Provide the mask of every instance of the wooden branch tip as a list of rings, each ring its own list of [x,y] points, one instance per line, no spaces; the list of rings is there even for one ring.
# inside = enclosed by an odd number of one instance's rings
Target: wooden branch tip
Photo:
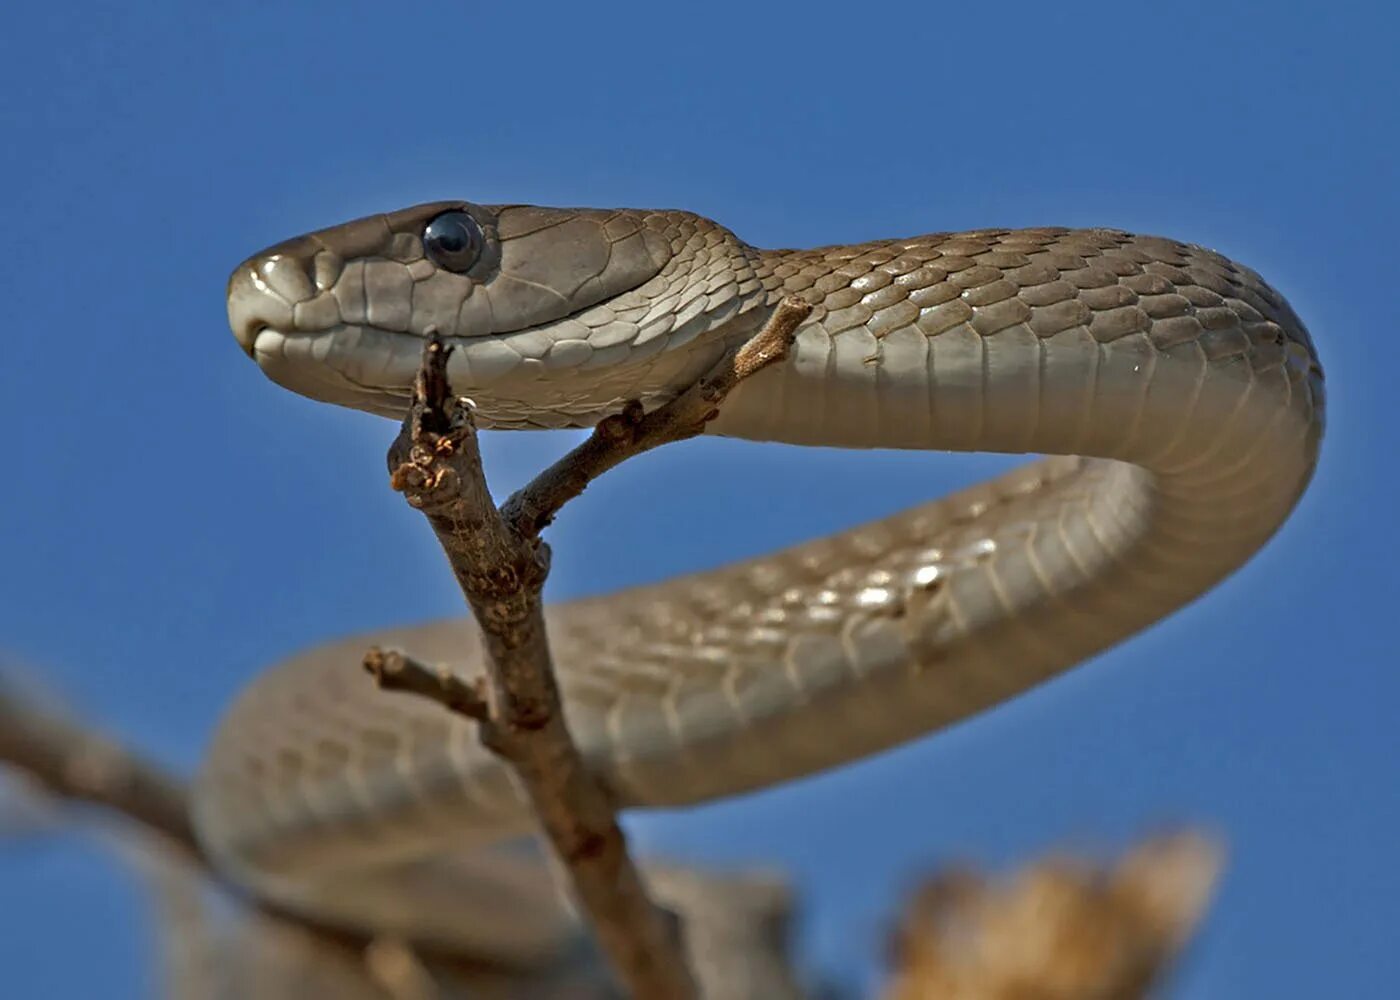
[[[431,330],[428,335],[423,351],[423,357],[414,387],[414,402],[420,410],[414,423],[414,438],[420,437],[424,431],[432,433],[445,433],[451,426],[450,404],[455,403],[447,373],[447,366],[453,347],[445,343],[436,330]]]
[[[408,693],[437,702],[452,711],[481,723],[491,722],[489,704],[479,683],[468,682],[458,677],[445,667],[430,667],[398,650],[371,647],[363,656],[363,667],[373,677],[380,690]]]
[[[740,348],[735,355],[733,367],[736,383],[751,376],[765,367],[785,357],[794,340],[797,327],[814,311],[812,304],[796,296],[788,296],[781,300],[760,331]]]

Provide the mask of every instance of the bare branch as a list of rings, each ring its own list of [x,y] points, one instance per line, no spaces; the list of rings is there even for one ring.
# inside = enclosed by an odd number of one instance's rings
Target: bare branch
[[[140,823],[192,857],[203,858],[188,815],[186,790],[182,782],[159,766],[78,723],[54,713],[37,710],[28,700],[14,695],[0,683],[0,763],[19,768],[55,797],[102,805]]]
[[[570,874],[575,893],[617,975],[638,1000],[687,1000],[697,992],[683,954],[673,916],[652,904],[620,829],[612,796],[588,768],[567,729],[547,641],[540,595],[549,569],[549,549],[537,536],[568,500],[580,494],[594,478],[635,454],[701,433],[729,392],[744,379],[786,354],[796,327],[812,308],[798,299],[785,299],[751,341],[725,355],[704,377],[668,404],[646,415],[637,404],[602,422],[587,442],[540,475],[498,512],[487,488],[469,401],[453,396],[445,373],[449,349],[434,335],[426,345],[410,411],[389,453],[391,484],[428,518],[483,633],[489,693],[399,654],[372,650],[364,663],[383,687],[427,697],[481,723],[482,741],[515,769],[554,848]]]
[[[93,728],[20,693],[0,677],[0,768],[13,768],[58,803],[75,803],[101,806],[133,824],[122,833],[143,856],[192,876],[199,872],[213,885],[250,905],[249,919],[286,933],[300,935],[347,962],[360,963],[373,937],[326,925],[304,914],[292,913],[264,901],[247,899],[238,888],[228,883],[199,844],[189,817],[188,788],[180,778]],[[456,955],[434,952],[424,957],[455,969],[467,963]]]

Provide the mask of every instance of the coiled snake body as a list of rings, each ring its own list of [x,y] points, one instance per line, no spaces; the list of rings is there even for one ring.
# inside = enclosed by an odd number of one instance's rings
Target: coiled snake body
[[[1108,230],[987,230],[803,250],[756,250],[716,223],[686,212],[556,209],[448,202],[374,216],[276,245],[239,266],[229,284],[229,319],[242,345],[273,380],[312,398],[400,416],[430,327],[454,339],[453,387],[474,400],[485,427],[586,427],[632,398],[655,406],[687,386],[728,347],[751,336],[782,295],[797,294],[815,304],[788,360],[739,385],[710,431],[749,439],[858,448],[945,449],[1050,455],[991,482],[881,521],[735,566],[553,608],[549,621],[571,731],[624,805],[685,804],[782,781],[886,748],[1000,702],[1136,632],[1219,582],[1270,537],[1293,507],[1314,468],[1323,420],[1322,374],[1308,333],[1286,302],[1254,273],[1200,247]],[[530,819],[509,779],[466,726],[432,705],[379,693],[354,667],[369,640],[474,669],[475,631],[467,622],[445,622],[323,647],[271,670],[247,690],[222,725],[197,786],[197,827],[212,854],[261,893],[327,918],[454,942],[472,922],[422,859],[526,831]]]

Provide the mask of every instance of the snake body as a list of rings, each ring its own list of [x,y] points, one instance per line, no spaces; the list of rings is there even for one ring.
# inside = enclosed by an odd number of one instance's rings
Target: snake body
[[[757,250],[711,220],[681,211],[552,209],[446,202],[373,216],[276,245],[240,264],[229,284],[229,319],[242,345],[272,379],[311,398],[401,416],[429,328],[456,343],[450,375],[486,427],[586,427],[632,398],[654,407],[681,391],[731,346],[750,337],[785,294],[813,303],[788,359],[738,386],[709,430],[718,435],[807,445],[1032,453],[1048,456],[970,490],[846,532],[733,566],[550,609],[549,624],[570,726],[586,757],[626,806],[682,805],[773,784],[887,748],[1001,702],[1134,633],[1199,595],[1244,562],[1284,521],[1313,472],[1323,425],[1323,376],[1308,332],[1283,298],[1251,271],[1201,247],[1109,230],[983,230],[802,250]],[[465,725],[433,705],[377,692],[355,667],[369,641],[477,672],[479,648],[470,622],[452,621],[356,638],[307,653],[269,671],[244,693],[221,726],[197,785],[197,826],[212,855],[259,892],[330,919],[450,941],[472,924],[429,860],[529,830],[529,813],[508,776]],[[443,268],[424,253],[424,226],[446,211],[467,213],[481,226],[482,254],[465,274]]]

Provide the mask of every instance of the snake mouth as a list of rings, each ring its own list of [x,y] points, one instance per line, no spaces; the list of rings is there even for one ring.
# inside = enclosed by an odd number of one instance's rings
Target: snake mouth
[[[574,348],[539,329],[481,336],[445,336],[449,348],[448,373],[455,391],[473,400],[477,425],[484,429],[558,429],[591,427],[633,399],[650,408],[675,396],[674,384],[689,384],[716,360],[724,344],[704,344],[660,358],[655,350],[645,355],[626,343],[599,349],[576,340]],[[421,366],[426,338],[417,332],[387,330],[369,325],[343,324],[321,330],[286,329],[262,321],[238,328],[251,338],[249,354],[269,380],[303,397],[402,420],[411,401],[414,382]],[[549,348],[561,344],[573,353],[556,362]]]
[[[250,355],[269,380],[301,396],[400,420],[408,410],[426,339],[416,333],[385,330],[371,326],[347,324],[321,331],[284,330],[264,324],[254,334]],[[510,341],[521,334],[477,337],[448,336],[444,339],[453,349],[448,361],[449,374],[456,391],[473,398],[478,427],[488,428],[540,429],[591,426],[605,410],[616,409],[616,400],[606,399],[602,408],[578,397],[578,390],[557,383],[541,384],[539,367],[528,365]]]
[[[249,321],[241,327],[235,327],[234,332],[236,341],[245,355],[256,360],[256,343],[259,336],[263,331],[269,329],[266,323],[259,321]]]
[[[410,399],[413,380],[421,360],[422,338],[410,334],[390,332],[357,325],[344,325],[321,331],[280,330],[263,322],[246,327],[247,352],[269,379],[283,387],[308,398],[396,418],[403,416]]]

